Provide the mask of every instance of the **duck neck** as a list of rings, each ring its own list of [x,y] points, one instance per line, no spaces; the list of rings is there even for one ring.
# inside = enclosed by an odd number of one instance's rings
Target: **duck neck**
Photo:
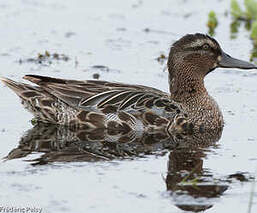
[[[171,71],[169,68],[169,79],[170,91],[171,99],[181,103],[190,103],[190,100],[194,100],[196,98],[201,99],[201,97],[208,95],[206,88],[205,90],[204,81],[204,75],[200,74],[202,73],[194,67],[189,68],[191,69],[186,69],[185,67],[181,67],[179,68],[175,66],[173,66]]]

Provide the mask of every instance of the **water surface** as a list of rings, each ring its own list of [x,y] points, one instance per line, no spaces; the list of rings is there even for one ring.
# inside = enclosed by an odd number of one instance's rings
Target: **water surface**
[[[187,150],[175,152],[167,149],[155,151],[144,156],[131,157],[126,159],[114,158],[110,160],[96,159],[92,162],[78,157],[68,162],[55,156],[50,162],[34,165],[35,159],[41,159],[51,148],[58,149],[52,144],[42,147],[29,146],[27,155],[21,152],[19,157],[11,160],[2,160],[0,164],[1,189],[0,206],[31,207],[43,208],[43,212],[180,212],[190,210],[209,209],[205,212],[247,212],[252,183],[257,166],[256,142],[257,144],[257,110],[256,88],[257,74],[253,71],[244,71],[219,69],[207,76],[205,83],[209,92],[218,102],[224,114],[225,126],[222,137],[218,143],[212,146],[191,152]],[[229,8],[229,1],[218,1],[207,2],[202,0],[194,1],[175,0],[155,1],[93,1],[27,0],[17,1],[11,0],[0,3],[0,18],[1,35],[0,62],[1,66],[0,75],[20,81],[25,74],[35,74],[74,79],[93,79],[93,74],[98,74],[100,79],[145,85],[168,91],[167,72],[163,72],[164,66],[154,60],[161,54],[167,54],[171,43],[187,33],[206,32],[207,13],[215,8],[219,22],[215,37],[221,44],[224,50],[235,57],[248,60],[250,55],[251,45],[248,34],[241,25],[237,39],[230,40],[230,28],[231,18],[226,15]],[[0,83],[1,96],[0,113],[0,134],[1,148],[0,157],[4,158],[19,145],[24,133],[32,128],[30,121],[32,116],[22,108],[16,95]],[[31,62],[30,58],[37,58],[38,53],[44,54],[46,50],[50,53],[66,54],[71,60],[52,60],[52,64]],[[179,186],[189,168],[194,168],[192,174],[198,177],[200,192],[196,192],[189,180],[189,186]],[[251,212],[256,212],[257,208],[256,200],[257,195],[255,191]],[[248,180],[242,182],[232,175],[239,173]]]

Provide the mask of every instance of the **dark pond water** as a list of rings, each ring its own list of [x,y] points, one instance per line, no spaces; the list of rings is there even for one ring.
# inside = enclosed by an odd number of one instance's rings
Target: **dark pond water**
[[[82,135],[88,143],[80,143],[71,139],[69,132],[51,127],[37,126],[33,128],[30,121],[32,116],[24,110],[15,94],[1,84],[0,124],[1,159],[0,166],[0,207],[31,207],[42,208],[42,212],[175,212],[207,210],[205,212],[247,212],[254,178],[256,174],[257,164],[257,73],[253,71],[243,71],[218,69],[207,77],[205,82],[209,92],[218,102],[224,114],[225,126],[222,137],[219,142],[211,146],[197,149],[181,149],[173,151],[166,142],[143,140],[131,142],[131,146],[92,141],[92,135]],[[0,75],[21,81],[24,74],[36,74],[73,79],[90,79],[97,78],[112,81],[140,84],[154,87],[168,92],[167,73],[163,71],[165,67],[155,59],[162,54],[167,54],[171,43],[186,33],[207,32],[206,24],[208,12],[214,8],[219,22],[215,37],[221,44],[224,50],[235,57],[249,60],[252,47],[248,32],[241,25],[237,38],[231,40],[230,28],[229,1],[191,1],[181,0],[147,1],[120,1],[116,0],[102,1],[25,0],[19,1],[11,0],[0,2],[0,25],[1,29],[0,50]],[[257,192],[254,191],[251,212],[257,212]],[[52,58],[44,61],[44,55],[50,53]],[[38,60],[39,52],[42,60]],[[106,151],[99,154],[100,149]]]

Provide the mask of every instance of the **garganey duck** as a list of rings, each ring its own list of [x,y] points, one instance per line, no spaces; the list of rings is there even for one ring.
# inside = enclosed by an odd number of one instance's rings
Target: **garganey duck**
[[[186,35],[174,43],[170,49],[168,63],[170,94],[164,92],[150,87],[139,85],[133,85],[121,83],[113,83],[105,81],[88,80],[82,81],[61,79],[35,75],[27,75],[23,78],[37,84],[36,86],[21,83],[5,78],[1,78],[4,84],[11,88],[21,99],[24,106],[41,122],[69,126],[73,126],[86,129],[96,129],[103,128],[112,131],[128,132],[132,130],[139,131],[164,131],[168,134],[180,138],[184,136],[192,135],[199,137],[204,134],[207,136],[216,136],[220,138],[224,123],[222,114],[216,102],[208,93],[204,85],[204,77],[216,68],[220,67],[224,68],[257,69],[253,64],[237,59],[231,57],[223,51],[217,41],[207,35],[198,33]]]

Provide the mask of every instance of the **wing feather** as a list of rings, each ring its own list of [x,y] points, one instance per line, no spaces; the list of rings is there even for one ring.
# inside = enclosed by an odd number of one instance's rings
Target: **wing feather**
[[[96,80],[80,81],[59,79],[42,76],[32,75],[28,75],[23,78],[39,85],[39,87],[72,107],[83,110],[102,111],[107,107],[112,107],[118,111],[129,111],[133,110],[135,111],[148,109],[160,114],[166,113],[165,110],[167,108],[171,109],[169,113],[174,114],[175,110],[179,108],[180,106],[169,98],[168,94],[159,90],[146,86],[125,84],[121,83],[113,83],[105,81],[94,81]]]

